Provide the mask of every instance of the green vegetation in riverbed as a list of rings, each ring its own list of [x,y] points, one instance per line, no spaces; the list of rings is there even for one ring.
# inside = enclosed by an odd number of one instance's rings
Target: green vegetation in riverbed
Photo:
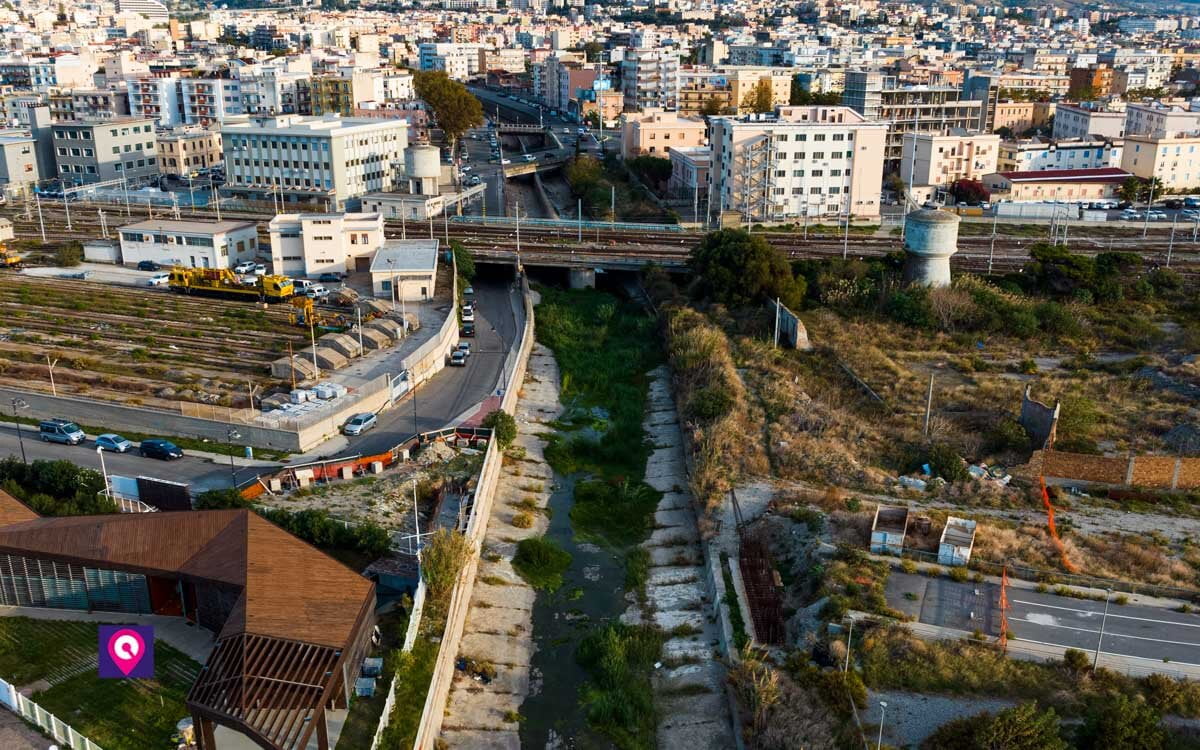
[[[512,564],[517,573],[533,588],[553,592],[563,584],[563,574],[571,564],[571,555],[552,540],[545,537],[532,537],[519,542]]]
[[[589,674],[589,681],[583,688],[581,702],[586,712],[589,723],[607,736],[622,750],[641,750],[655,747],[656,717],[650,675],[655,663],[659,660],[665,636],[658,628],[646,625],[634,626],[613,622],[585,638],[577,652],[577,659]]]
[[[575,487],[574,502],[570,511],[573,530],[577,537],[611,548],[624,548],[640,543],[649,531],[650,519],[663,494],[643,482],[632,482],[625,480],[618,482],[595,480],[578,483]]]
[[[551,438],[545,456],[555,470],[564,475],[585,471],[607,478],[642,477],[650,451],[642,427],[648,383],[647,373],[662,361],[653,322],[638,308],[609,294],[592,290],[565,291],[541,287],[536,319],[537,339],[552,349],[562,374],[561,399],[569,407],[558,427],[567,434]]]

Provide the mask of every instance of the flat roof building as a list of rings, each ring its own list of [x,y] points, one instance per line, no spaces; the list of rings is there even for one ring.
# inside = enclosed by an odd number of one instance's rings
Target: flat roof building
[[[433,297],[435,290],[439,241],[435,239],[388,240],[376,251],[369,268],[375,297],[392,299],[396,301],[425,301]]]
[[[151,261],[163,266],[182,266],[196,268],[231,268],[241,262],[255,260],[257,256],[257,224],[252,221],[211,221],[153,219],[122,226],[119,231],[122,263],[136,264],[142,261]]]
[[[156,148],[156,137],[153,119],[132,117],[100,121],[64,121],[53,124],[53,145],[59,176],[64,182],[82,185],[123,179],[132,185],[158,177],[159,169]]]

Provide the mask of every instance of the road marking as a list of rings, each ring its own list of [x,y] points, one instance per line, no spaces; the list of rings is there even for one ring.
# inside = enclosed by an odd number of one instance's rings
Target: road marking
[[[1173,641],[1160,638],[1132,635],[1106,630],[1105,637],[1118,637],[1144,640],[1167,644],[1187,646],[1200,647],[1200,643]],[[1098,633],[1101,631],[1085,628],[1076,627],[1065,625],[1060,625],[1041,623],[1022,618],[1015,618],[1019,621],[1044,627],[1052,627],[1090,633]]]
[[[1125,619],[1138,621],[1172,625],[1184,627],[1200,628],[1200,623],[1190,623],[1149,618],[1138,617],[1116,613],[1110,609],[1108,617]],[[1014,603],[1024,604],[1037,607],[1084,613],[1091,615],[1103,615],[1099,611],[1052,605],[1025,600],[1013,599]]]
[[[1111,652],[1106,652],[1101,651],[1102,655],[1131,659],[1150,661],[1158,663],[1194,667],[1200,667],[1200,664],[1171,660],[1167,662],[1163,662],[1160,658],[1147,657]],[[1065,649],[1084,650],[1074,646],[1038,641],[1017,636],[1011,639],[1017,643],[1030,643]],[[1094,654],[1096,649],[1087,649],[1087,652]]]

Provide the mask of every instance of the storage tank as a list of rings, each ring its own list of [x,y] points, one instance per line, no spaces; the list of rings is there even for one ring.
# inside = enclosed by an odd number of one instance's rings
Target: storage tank
[[[920,209],[909,213],[906,218],[905,239],[905,259],[903,275],[905,284],[917,284],[934,287],[948,286],[951,282],[950,258],[957,250],[957,241],[960,218],[954,214],[934,209]]]
[[[421,195],[434,196],[438,194],[438,181],[441,173],[440,154],[440,149],[435,146],[424,144],[410,145],[405,152],[405,165],[410,187],[410,192]]]

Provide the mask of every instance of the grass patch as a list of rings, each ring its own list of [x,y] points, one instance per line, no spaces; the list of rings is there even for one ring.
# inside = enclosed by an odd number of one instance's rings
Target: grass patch
[[[633,482],[626,480],[618,482],[595,480],[578,483],[575,487],[574,502],[570,511],[572,527],[576,536],[603,546],[620,549],[635,545],[644,540],[649,530],[650,519],[663,494],[643,482]]]
[[[727,553],[721,552],[721,558],[722,572],[726,591],[724,599],[729,611],[735,649],[741,651],[750,641],[746,630],[745,621],[736,592]]]
[[[556,591],[563,583],[562,575],[570,565],[572,556],[547,537],[533,537],[519,542],[512,564],[517,573],[531,586],[537,590]]]
[[[418,637],[410,652],[394,652],[390,659],[392,673],[398,675],[395,702],[390,718],[390,722],[382,737],[380,747],[411,747],[414,742],[438,654],[439,644],[431,642],[427,637]]]
[[[372,650],[371,656],[385,656],[383,672],[378,680],[375,695],[371,697],[352,697],[349,713],[339,739],[347,747],[370,747],[387,698],[387,689],[393,674],[390,670],[394,668],[398,659],[388,658],[388,654],[402,646],[409,620],[407,613],[398,608],[379,617],[378,625],[382,639],[379,647]]]
[[[649,551],[641,547],[636,547],[630,551],[626,557],[625,584],[626,590],[634,591],[639,601],[644,603],[647,597],[646,588],[649,573],[650,557]]]
[[[201,666],[181,652],[160,640],[155,643],[155,680],[101,680],[92,666],[31,697],[44,708],[107,750],[141,750],[148,747],[167,747],[175,730],[175,723],[188,712],[183,701]],[[98,624],[89,622],[56,622],[14,617],[0,619],[0,676],[19,685],[41,679],[56,679],[54,674],[73,671],[96,657]]]
[[[581,642],[576,658],[589,674],[589,680],[583,688],[581,699],[589,724],[608,737],[622,750],[648,750],[655,747],[656,716],[650,676],[654,663],[659,659],[664,639],[662,632],[653,626],[632,626],[621,623],[612,623],[591,634]]]

